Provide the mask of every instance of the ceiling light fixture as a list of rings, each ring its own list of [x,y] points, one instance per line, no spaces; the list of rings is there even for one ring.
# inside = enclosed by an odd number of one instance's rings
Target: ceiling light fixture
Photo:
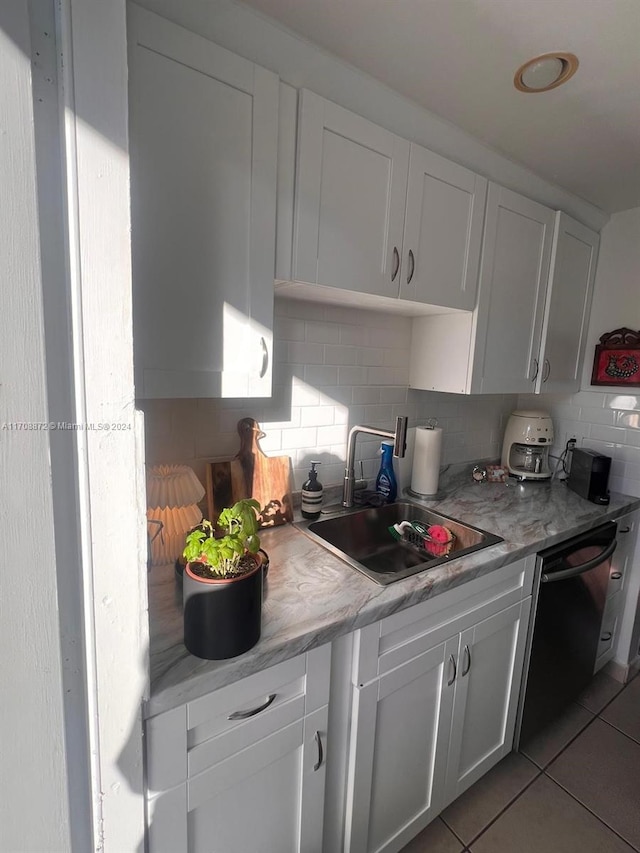
[[[563,84],[575,74],[579,63],[577,58],[573,53],[555,52],[541,55],[534,58],[523,64],[516,72],[514,79],[514,88],[527,93],[548,91]]]

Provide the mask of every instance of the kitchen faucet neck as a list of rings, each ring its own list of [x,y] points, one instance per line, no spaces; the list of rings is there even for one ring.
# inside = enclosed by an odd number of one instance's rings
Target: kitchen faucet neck
[[[353,497],[355,485],[355,474],[354,469],[356,440],[358,433],[363,433],[394,440],[394,458],[401,458],[405,456],[408,418],[400,415],[396,420],[396,428],[394,432],[364,425],[356,425],[350,430],[348,439],[342,503],[343,507],[349,508],[353,506]]]

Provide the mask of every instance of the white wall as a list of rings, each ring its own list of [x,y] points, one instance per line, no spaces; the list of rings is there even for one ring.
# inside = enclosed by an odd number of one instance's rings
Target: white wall
[[[146,464],[178,462],[191,465],[204,482],[204,461],[209,458],[234,455],[240,447],[236,427],[240,417],[255,416],[268,435],[260,444],[269,455],[290,455],[294,470],[294,488],[300,488],[307,475],[309,459],[321,459],[320,480],[326,485],[343,481],[347,433],[351,425],[365,423],[392,429],[396,415],[408,415],[413,424],[435,416],[444,431],[443,464],[496,457],[500,454],[505,419],[515,406],[515,395],[471,397],[408,390],[408,374],[411,320],[352,308],[326,306],[277,298],[275,312],[274,396],[272,400],[204,400],[146,401],[141,404],[146,414]],[[358,439],[357,457],[363,459],[365,477],[375,477],[379,464],[379,440]]]
[[[0,162],[0,184],[3,198],[0,208],[0,266],[3,278],[2,310],[0,314],[0,496],[0,547],[1,551],[0,600],[0,846],[3,851],[69,851],[71,839],[67,791],[61,661],[57,598],[53,508],[48,431],[8,428],[12,421],[31,426],[48,421],[40,252],[37,213],[28,5],[26,0],[11,0],[0,5]]]
[[[551,411],[556,431],[556,449],[561,450],[568,435],[576,435],[579,444],[612,457],[610,489],[640,497],[640,387],[614,387],[590,386],[595,347],[602,335],[621,327],[640,330],[640,207],[614,214],[601,233],[601,244],[583,373],[581,391],[573,395],[543,395],[539,397],[520,397],[519,406],[531,405],[544,406]]]

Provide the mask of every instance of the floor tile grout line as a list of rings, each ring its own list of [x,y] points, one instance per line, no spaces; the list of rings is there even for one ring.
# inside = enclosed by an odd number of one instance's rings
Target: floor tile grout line
[[[544,772],[538,766],[531,762],[538,772],[536,774],[515,797],[508,802],[484,827],[481,831],[476,834],[467,844],[468,849],[473,844],[521,797],[525,792]],[[446,825],[463,844],[465,843],[447,823]]]
[[[628,846],[633,850],[640,853],[640,848],[637,847],[621,835],[616,829],[611,826],[583,802],[560,782],[552,777],[543,770],[543,774],[552,782],[557,785],[577,803],[595,818],[603,825],[624,842]]]
[[[600,721],[609,726],[616,731],[621,734],[635,744],[640,746],[640,741],[623,730],[614,724],[607,720],[599,717]]]
[[[581,736],[586,729],[593,724],[594,720],[598,719],[597,715],[592,712],[592,718],[557,752],[541,769],[542,772],[546,772],[547,768],[551,766],[551,764],[555,762],[577,738]],[[526,753],[522,753],[527,757]],[[541,766],[536,764],[537,767]]]

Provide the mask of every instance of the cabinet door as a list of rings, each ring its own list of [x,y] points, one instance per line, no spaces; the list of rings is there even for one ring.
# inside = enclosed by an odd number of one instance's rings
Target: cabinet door
[[[186,836],[180,849],[192,853],[242,853],[261,850],[265,853],[322,853],[322,844],[327,718],[327,705],[317,711],[260,741],[188,780]]]
[[[273,74],[145,10],[131,6],[129,21],[130,119],[134,324],[136,387],[139,397],[217,397],[270,396],[271,368],[278,117],[278,78]]]
[[[390,132],[306,90],[301,93],[296,189],[293,275],[296,280],[366,293],[396,297],[399,291],[401,250],[409,152],[409,143]]]
[[[617,519],[618,528],[616,535],[618,545],[612,556],[610,578],[607,592],[610,597],[619,593],[618,597],[622,599],[614,646],[615,661],[623,666],[635,662],[639,654],[640,632],[640,563],[640,551],[637,545],[640,513],[636,511]]]
[[[548,278],[554,221],[554,212],[544,206],[494,184],[489,184],[479,288],[472,391],[486,393],[510,393],[531,392],[540,369],[539,356],[545,296]]]
[[[512,749],[527,630],[531,601],[529,597],[461,633],[447,773],[446,802],[451,802],[493,766]]]
[[[458,641],[456,636],[369,683],[355,688],[352,715],[352,737],[347,795],[345,849],[349,853],[364,853],[370,851],[397,852],[441,811],[446,768],[446,757],[450,717],[453,698],[453,672]]]
[[[536,391],[549,392],[571,392],[579,390],[582,365],[586,342],[600,236],[560,211],[556,216],[550,274],[545,309],[545,317],[542,337],[543,343],[540,354],[540,368],[536,383]]]
[[[413,143],[411,149],[405,221],[400,298],[453,308],[473,310],[476,296],[487,185],[486,179]]]

